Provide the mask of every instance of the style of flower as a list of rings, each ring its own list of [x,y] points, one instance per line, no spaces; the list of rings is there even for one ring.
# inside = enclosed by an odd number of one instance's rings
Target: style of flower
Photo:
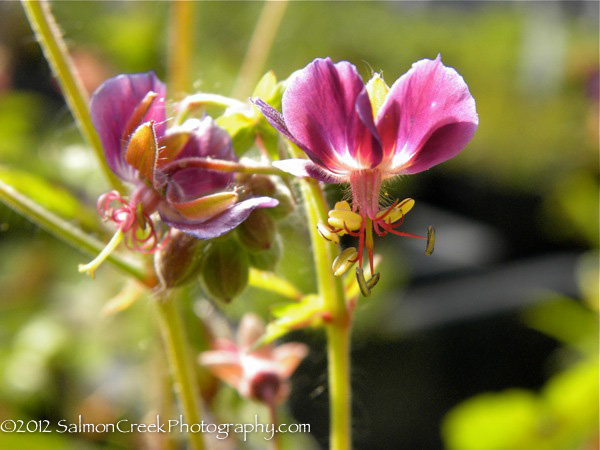
[[[120,75],[104,82],[92,96],[90,107],[92,120],[102,143],[108,165],[116,175],[133,186],[132,195],[126,201],[116,190],[99,197],[98,209],[103,218],[117,224],[117,233],[103,253],[92,263],[80,267],[80,271],[92,273],[98,265],[124,238],[129,247],[142,252],[153,253],[160,247],[161,237],[151,217],[157,211],[164,223],[201,239],[213,239],[226,233],[244,221],[255,208],[272,207],[277,205],[277,200],[267,197],[242,198],[237,190],[232,189],[235,173],[218,170],[218,162],[226,163],[237,161],[230,136],[209,118],[187,120],[182,124],[167,128],[165,101],[166,87],[152,71],[144,74]]]
[[[206,367],[217,377],[226,383],[232,386],[244,397],[256,400],[271,406],[284,402],[289,393],[289,378],[308,353],[308,349],[306,345],[299,343],[287,343],[274,347],[266,345],[253,350],[253,346],[264,333],[266,327],[260,318],[253,314],[249,313],[242,318],[237,335],[237,343],[224,339],[217,339],[214,343],[215,350],[203,352],[200,356],[200,364]]]
[[[365,285],[365,279],[361,280],[363,246],[367,247],[371,268],[373,270],[373,230],[379,235],[394,234],[425,239],[395,230],[414,203],[410,198],[400,203],[397,199],[391,206],[380,209],[380,189],[383,181],[398,175],[422,172],[457,155],[473,137],[478,125],[475,103],[464,80],[454,69],[444,66],[439,55],[435,60],[420,60],[389,88],[377,74],[366,86],[355,67],[347,62],[332,63],[330,59],[317,59],[291,77],[282,98],[282,114],[273,109],[260,99],[252,99],[254,103],[277,130],[305,153],[309,159],[291,159],[273,163],[279,168],[297,176],[308,177],[331,183],[348,182],[352,188],[352,205],[340,201],[329,215],[328,225],[321,224],[319,230],[324,237],[337,242],[338,236],[347,233],[360,238],[359,252],[350,253],[344,261],[338,261],[337,267],[349,268],[347,263],[359,262],[357,273],[360,282]],[[433,230],[430,226],[428,252],[432,252]]]

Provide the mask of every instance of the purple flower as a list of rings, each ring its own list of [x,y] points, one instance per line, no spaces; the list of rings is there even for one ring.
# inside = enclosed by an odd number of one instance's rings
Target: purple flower
[[[150,223],[150,214],[157,211],[165,223],[201,239],[211,239],[223,235],[244,221],[255,208],[276,206],[278,201],[267,197],[240,199],[238,192],[231,188],[235,177],[234,173],[206,169],[207,160],[237,161],[229,135],[208,117],[201,120],[189,119],[182,124],[167,129],[165,103],[165,86],[152,71],[144,74],[120,75],[104,82],[93,95],[90,106],[93,123],[101,139],[109,167],[122,179],[135,186],[128,204],[113,192],[100,199],[99,206],[105,217],[118,223],[125,233],[129,231],[134,244],[143,242],[136,230]],[[157,239],[155,235],[149,250],[155,251]],[[119,209],[114,209],[115,201]]]
[[[390,232],[405,235],[392,229],[400,224],[406,211],[397,204],[383,210],[379,209],[380,188],[383,181],[394,176],[422,172],[457,155],[473,137],[478,125],[475,103],[464,80],[454,69],[444,66],[439,56],[434,60],[420,60],[388,89],[378,75],[366,86],[353,65],[347,62],[332,63],[330,59],[317,59],[291,77],[282,98],[282,115],[259,99],[252,100],[274,127],[307,155],[309,159],[292,159],[274,163],[277,167],[292,174],[332,183],[350,182],[353,198],[351,212],[342,204],[334,215],[341,217],[337,226],[330,223],[324,228],[327,239],[346,232],[362,237],[357,261],[362,262],[362,248],[365,241],[372,261],[372,227],[380,236]],[[347,227],[354,219],[353,226]]]

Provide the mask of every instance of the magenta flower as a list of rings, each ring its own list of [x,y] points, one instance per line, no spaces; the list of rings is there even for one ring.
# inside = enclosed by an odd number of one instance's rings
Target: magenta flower
[[[455,156],[467,145],[477,129],[478,119],[474,101],[463,78],[453,69],[444,66],[439,56],[434,60],[420,60],[388,89],[378,75],[366,86],[353,65],[347,62],[332,63],[330,59],[317,59],[291,77],[283,96],[281,114],[259,99],[252,100],[271,124],[288,139],[305,152],[309,159],[292,159],[273,163],[279,168],[295,175],[332,183],[349,182],[352,190],[352,209],[341,203],[330,215],[329,225],[319,229],[326,238],[334,239],[342,232],[360,236],[360,250],[353,260],[362,263],[362,248],[366,242],[372,266],[372,228],[379,235],[390,233],[408,236],[395,230],[414,202],[401,202],[380,210],[380,189],[383,181],[398,175],[422,172]]]
[[[271,406],[282,403],[286,399],[289,392],[289,384],[288,379],[308,353],[308,349],[306,345],[299,343],[286,343],[275,347],[265,346],[252,350],[253,345],[265,332],[264,324],[260,318],[252,314],[246,314],[240,324],[237,337],[237,343],[224,339],[217,339],[214,343],[215,350],[203,352],[200,356],[200,363],[210,369],[218,378],[237,389],[242,396],[260,401]]]
[[[166,129],[165,86],[152,71],[144,74],[120,75],[104,82],[93,95],[90,104],[92,120],[101,140],[108,165],[116,175],[134,186],[128,202],[116,192],[110,192],[99,198],[98,209],[105,219],[116,223],[121,237],[115,240],[116,245],[124,235],[128,246],[138,251],[153,252],[159,247],[160,238],[150,217],[154,212],[158,212],[163,222],[201,239],[213,239],[226,233],[244,221],[255,208],[273,207],[278,204],[277,200],[268,197],[240,198],[240,194],[233,188],[234,173],[214,170],[215,162],[237,162],[229,135],[208,117],[201,120],[189,119],[182,124]]]

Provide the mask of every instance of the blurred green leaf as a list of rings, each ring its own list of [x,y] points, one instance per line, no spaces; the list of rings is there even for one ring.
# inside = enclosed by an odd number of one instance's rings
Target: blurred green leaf
[[[97,215],[92,209],[81,203],[78,199],[65,189],[56,186],[33,174],[6,167],[0,166],[0,180],[20,193],[63,219],[76,222],[77,224],[86,229],[98,229]]]
[[[523,313],[523,318],[527,325],[568,345],[582,352],[594,355],[598,354],[598,337],[599,327],[597,314],[579,303],[566,297],[557,297],[527,309]]]
[[[455,407],[444,419],[442,431],[447,450],[518,450],[533,449],[532,440],[536,433],[539,426],[539,402],[535,395],[529,391],[518,389],[513,389],[500,393],[488,393],[479,395],[468,400]]]
[[[233,143],[233,147],[236,155],[241,156],[245,154],[254,144],[256,132],[256,119],[247,117],[246,115],[239,113],[233,113],[235,114],[223,115],[216,120],[217,125],[225,129],[231,136]]]

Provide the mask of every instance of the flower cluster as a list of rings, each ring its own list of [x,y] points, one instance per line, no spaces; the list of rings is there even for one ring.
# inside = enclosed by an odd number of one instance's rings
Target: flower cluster
[[[347,62],[332,63],[330,59],[317,59],[291,77],[282,98],[282,114],[258,98],[252,100],[274,128],[304,152],[310,159],[291,159],[273,163],[280,169],[301,177],[309,177],[329,183],[349,182],[352,193],[352,205],[341,201],[329,215],[328,224],[320,224],[319,231],[327,239],[336,241],[344,233],[359,237],[359,251],[349,252],[333,267],[338,276],[358,261],[357,275],[363,294],[367,295],[378,279],[364,280],[362,269],[363,248],[367,248],[372,274],[373,270],[373,230],[377,235],[394,234],[425,239],[395,230],[414,203],[411,199],[397,200],[385,208],[379,207],[382,181],[398,175],[422,172],[457,155],[473,137],[478,125],[475,103],[464,80],[454,69],[444,66],[439,56],[434,60],[420,60],[389,88],[377,74],[366,86],[355,67]],[[434,234],[431,226],[428,231],[427,253],[431,253]]]
[[[90,106],[93,123],[101,140],[108,165],[115,174],[133,186],[132,194],[127,202],[117,191],[106,194],[99,199],[98,208],[103,217],[117,225],[117,234],[110,247],[114,248],[125,235],[131,248],[150,253],[159,249],[161,238],[151,216],[157,211],[164,223],[201,239],[212,239],[227,233],[246,219],[254,209],[277,206],[277,200],[263,196],[242,199],[233,185],[235,173],[212,169],[216,162],[237,162],[229,135],[208,117],[201,119],[188,119],[183,123],[167,128],[165,101],[166,87],[152,72],[143,74],[120,75],[103,83],[93,95]],[[79,270],[93,273],[100,261],[94,261]]]

